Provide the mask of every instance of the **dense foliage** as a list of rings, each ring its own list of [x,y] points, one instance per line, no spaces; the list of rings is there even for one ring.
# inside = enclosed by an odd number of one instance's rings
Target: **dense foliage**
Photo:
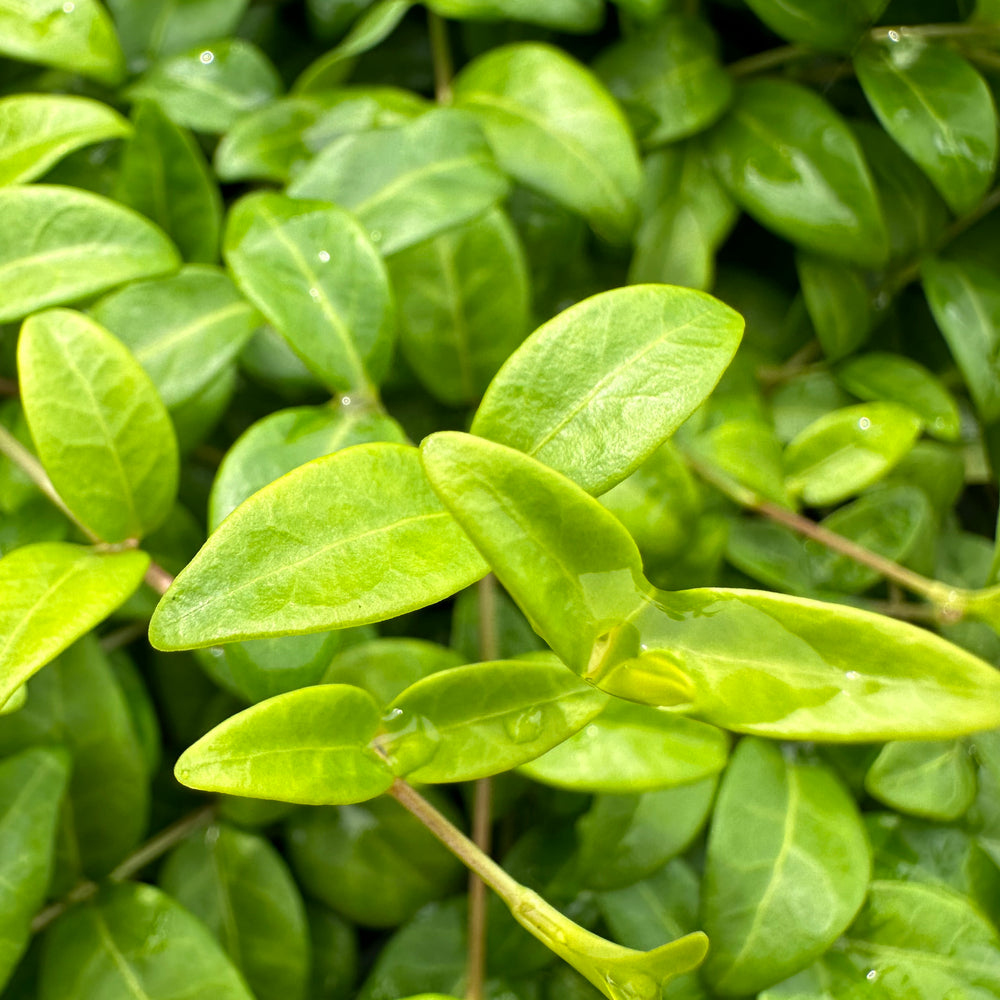
[[[996,186],[1000,3],[988,0],[427,0],[0,0],[0,996],[5,1000],[449,1000],[706,1000],[747,997],[763,1000],[990,1000],[1000,995],[1000,551],[994,543],[1000,451],[1000,190]]]

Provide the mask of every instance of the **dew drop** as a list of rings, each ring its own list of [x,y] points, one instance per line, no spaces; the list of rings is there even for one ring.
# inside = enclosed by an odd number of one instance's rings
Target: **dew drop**
[[[63,13],[72,13],[75,9],[75,3],[71,2],[71,0],[67,0],[67,2],[63,3],[62,7]]]
[[[213,52],[206,50],[200,53],[199,59],[202,64],[207,65],[213,62],[215,57]]]
[[[644,643],[640,643],[639,647],[640,651],[644,651],[643,652],[648,650],[648,644]]]
[[[370,231],[370,238],[373,243],[377,243],[381,241],[382,237],[381,231]]]
[[[309,288],[309,293],[313,300],[318,301],[321,296],[320,290],[315,287]]]
[[[422,715],[410,714],[398,708],[383,717],[382,724],[387,733],[380,741],[393,772],[398,775],[405,775],[428,763],[436,754],[440,744],[440,735],[430,719]]]
[[[205,839],[206,844],[210,846],[215,844],[218,840],[220,835],[220,828],[213,825],[206,830],[204,839]]]
[[[870,982],[875,982],[878,978],[878,972],[874,969],[870,969],[866,975],[866,979]]]
[[[898,32],[894,30],[890,29],[888,32],[888,36],[889,40],[893,42],[897,42],[900,40],[900,36]]]
[[[352,400],[350,396],[343,396],[341,399],[341,404],[346,407],[350,405]]]
[[[862,430],[868,430],[871,426],[871,420],[867,417],[861,417],[858,421],[858,427]]]
[[[845,675],[847,679],[854,681],[859,680],[861,676],[859,672],[852,670],[847,671]]]
[[[544,715],[541,707],[535,707],[505,719],[503,725],[506,732],[513,742],[517,744],[522,744],[531,742],[540,736],[544,728]]]
[[[403,710],[397,707],[390,710],[383,717],[383,721],[388,723],[396,719],[403,714]]]
[[[324,250],[320,250],[318,254],[318,258],[321,262],[325,263],[330,261],[331,257],[328,251]]]

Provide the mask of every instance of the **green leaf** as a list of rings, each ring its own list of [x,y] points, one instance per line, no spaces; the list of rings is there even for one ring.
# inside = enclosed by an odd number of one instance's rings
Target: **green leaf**
[[[994,270],[971,260],[951,260],[938,257],[925,260],[922,265],[923,286],[930,308],[960,370],[981,418],[988,424],[1000,416],[1000,278]]]
[[[149,376],[165,406],[175,408],[193,400],[233,363],[259,323],[259,315],[239,293],[228,276],[216,267],[187,266],[174,276],[133,283],[103,298],[89,310],[93,318],[122,341]]]
[[[779,747],[753,739],[740,742],[721,784],[708,842],[703,897],[703,919],[713,947],[703,973],[714,990],[727,997],[752,994],[808,966],[848,927],[865,898],[871,870],[871,853],[860,816],[852,798],[830,770],[820,765],[787,762]]]
[[[527,0],[432,0],[428,7],[441,16],[462,21],[512,21],[538,25],[566,32],[590,33],[599,29],[604,18],[605,6],[603,0],[559,0],[541,5],[532,3]]]
[[[586,671],[595,640],[641,605],[645,586],[639,553],[627,531],[613,515],[554,470],[505,446],[453,432],[439,432],[425,440],[420,454],[433,487],[491,565],[498,578],[525,613],[534,628],[577,674]]]
[[[303,361],[332,391],[370,391],[369,383],[380,381],[389,366],[394,336],[395,308],[384,264],[360,226],[347,211],[331,204],[293,199],[277,193],[255,193],[235,204],[228,217],[224,245],[225,258],[240,288],[282,334]]]
[[[546,44],[520,43],[494,49],[468,63],[453,83],[456,106],[472,112],[481,124],[502,168],[511,176],[584,216],[598,232],[615,242],[625,242],[633,228],[641,183],[641,170],[633,139],[622,111],[597,78],[567,54]]]
[[[855,268],[835,260],[801,252],[796,257],[796,264],[803,295],[808,313],[825,356],[831,362],[851,354],[867,339],[875,318],[870,291],[862,273]]]
[[[612,699],[602,713],[576,734],[543,756],[522,766],[519,771],[535,780],[558,787],[588,792],[633,793],[685,785],[700,781],[721,771],[727,760],[728,740],[725,734],[712,726],[649,706]]]
[[[178,845],[167,858],[159,877],[159,886],[207,926],[243,975],[257,1000],[305,1000],[310,966],[309,934],[304,903],[286,863],[271,844],[261,836],[216,824]]]
[[[107,5],[112,11],[122,45],[134,63],[144,64],[146,57],[173,54],[199,44],[232,34],[237,27],[248,5],[248,0],[150,0],[107,0]]]
[[[913,446],[922,429],[922,421],[913,411],[897,403],[875,402],[839,409],[817,419],[797,435],[788,445],[784,454],[788,488],[808,504],[821,505],[838,502],[870,486],[889,472]]]
[[[286,183],[329,143],[344,134],[376,128],[401,125],[427,110],[428,103],[411,92],[388,87],[353,88],[277,99],[240,118],[221,140],[214,155],[215,171],[222,181],[265,180]]]
[[[462,881],[462,865],[421,823],[387,796],[362,803],[333,809],[300,810],[286,824],[286,835],[292,867],[301,882],[310,887],[311,894],[350,920],[367,927],[392,927],[409,919],[429,902],[451,894]],[[432,802],[457,822],[457,817],[445,800],[432,796]]]
[[[69,70],[113,86],[121,81],[125,70],[123,57],[111,20],[103,6],[95,0],[72,0],[71,4],[58,0],[32,0],[28,4],[15,0],[1,0],[0,5],[0,53],[13,58]]]
[[[865,95],[886,131],[917,162],[956,214],[966,213],[975,207],[990,187],[997,162],[997,113],[989,86],[972,65],[955,51],[904,32],[884,42],[867,42],[854,57],[854,67]]]
[[[46,935],[42,958],[39,1000],[85,1000],[98,997],[114,1000],[183,1000],[194,995],[211,996],[217,1000],[252,1000],[243,980],[201,922],[160,890],[148,885],[131,883],[105,887],[95,902],[84,903],[64,914]]]
[[[148,556],[140,552],[96,553],[89,549],[60,542],[44,542],[21,547],[0,559],[0,705],[7,701],[26,680],[122,604],[140,584],[149,562]]]
[[[442,107],[424,114],[409,124],[346,135],[332,142],[290,183],[288,191],[294,198],[319,198],[337,203],[352,212],[386,256],[481,215],[506,195],[508,184],[472,114]]]
[[[212,531],[242,502],[268,484],[307,462],[357,444],[381,441],[398,444],[406,443],[405,433],[391,418],[360,406],[343,405],[339,407],[304,407],[276,411],[248,428],[227,453],[214,480],[209,505],[209,524]]]
[[[438,671],[408,687],[388,705],[377,744],[396,774],[421,783],[468,781],[500,773],[537,757],[568,738],[601,713],[608,697],[572,675],[558,660],[540,661],[509,660],[474,664]]]
[[[307,908],[312,948],[312,965],[309,997],[313,1000],[349,1000],[356,995],[354,989],[359,961],[357,933],[354,926],[323,906],[307,901]]]
[[[130,280],[166,273],[180,265],[175,249],[158,229],[130,210],[86,191],[41,185],[0,188],[0,216],[4,218],[5,236],[0,254],[0,279],[5,291],[0,308],[0,322],[10,322],[47,306],[72,302],[109,289]]]
[[[713,776],[694,783],[636,794],[599,795],[575,827],[579,843],[579,864],[587,888],[602,891],[627,887],[651,875],[688,847],[707,821],[713,803],[717,782]],[[624,941],[632,946],[639,946],[637,941]],[[653,940],[645,946],[655,946],[659,941]],[[679,936],[683,930],[669,936]]]
[[[506,213],[495,208],[479,218],[398,253],[388,260],[388,269],[399,307],[400,347],[410,366],[429,392],[447,405],[476,404],[495,374],[528,333],[529,293],[527,266],[518,236]]]
[[[59,826],[55,876],[47,891],[56,897],[67,892],[84,877],[103,878],[135,848],[147,828],[150,803],[150,777],[126,697],[96,638],[91,634],[80,640],[28,683],[28,703],[16,713],[0,718],[0,757],[34,746],[64,745],[72,757],[72,772]]]
[[[886,352],[873,352],[847,360],[835,371],[839,382],[852,394],[865,401],[887,401],[905,405],[921,418],[929,434],[944,441],[958,441],[961,429],[959,411],[955,400],[938,377],[910,358]]]
[[[227,719],[186,750],[178,760],[174,772],[181,783],[202,790],[311,805],[356,802],[379,795],[391,785],[394,776],[383,761],[368,745],[379,724],[379,710],[369,694],[347,685],[319,685],[300,689],[266,700]]]
[[[134,133],[124,148],[114,188],[115,198],[153,221],[172,238],[187,261],[213,263],[218,259],[222,209],[221,196],[204,156],[191,134],[173,122],[159,106],[152,102],[141,102],[134,113]]]
[[[425,478],[416,449],[398,445],[372,444],[357,446],[302,466],[255,494],[222,524],[160,602],[149,629],[156,648],[190,648],[224,641],[325,630],[382,620],[442,600],[483,576],[487,569],[467,538],[435,496]],[[393,552],[391,572],[387,572],[386,551]]]
[[[204,45],[200,44],[178,54],[162,59],[124,92],[131,101],[148,100],[155,101],[176,125],[211,134],[220,134],[230,129],[241,116],[273,100],[281,92],[281,80],[275,68],[264,54],[252,44],[239,38],[228,38]]]
[[[879,267],[888,257],[888,237],[871,175],[856,140],[844,120],[823,98],[802,86],[784,80],[762,79],[743,83],[737,88],[734,107],[707,137],[714,166],[735,200],[763,225],[800,246],[868,267]]]
[[[65,752],[54,748],[30,749],[0,761],[0,855],[4,860],[0,882],[0,990],[5,985],[31,940],[31,920],[44,901],[50,878],[57,820],[69,776],[70,762]]]
[[[902,812],[944,821],[954,820],[964,815],[974,801],[976,793],[976,768],[962,741],[953,740],[934,742],[891,742],[886,744],[867,773],[865,780],[865,790],[880,801]]]
[[[719,62],[717,37],[705,20],[681,14],[672,14],[642,28],[602,52],[594,63],[593,70],[621,104],[639,141],[648,148],[670,143],[703,130],[716,121],[729,104],[733,89],[732,79]]]
[[[129,135],[131,128],[126,120],[105,104],[83,97],[41,94],[19,94],[0,99],[0,185],[30,181],[42,175],[64,156],[76,149],[95,143]]]
[[[171,422],[151,380],[121,341],[79,312],[53,309],[30,317],[24,324],[18,344],[18,367],[25,412],[41,462],[67,507],[103,541],[118,542],[148,534],[165,520],[175,501],[178,476],[177,446]]]
[[[747,4],[760,19],[776,33],[787,40],[825,51],[845,53],[851,52],[857,44],[860,35],[874,24],[888,4],[888,0],[801,0],[747,0]]]
[[[637,286],[612,290],[580,302],[536,330],[504,365],[488,389],[472,423],[472,432],[525,452],[596,494],[606,491],[637,468],[709,395],[736,351],[743,329],[742,317],[712,297],[693,290],[660,286]]]

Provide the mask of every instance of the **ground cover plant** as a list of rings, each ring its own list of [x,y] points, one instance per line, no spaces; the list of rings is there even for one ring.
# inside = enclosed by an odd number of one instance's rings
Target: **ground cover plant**
[[[5,1000],[351,1000],[659,1000],[991,999],[1000,994],[1000,547],[995,543],[1000,427],[1000,190],[996,186],[1000,8],[993,0],[705,0],[431,0],[0,0],[0,995]]]

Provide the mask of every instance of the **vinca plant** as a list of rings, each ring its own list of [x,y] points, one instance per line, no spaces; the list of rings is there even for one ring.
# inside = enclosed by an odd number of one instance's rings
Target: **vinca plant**
[[[994,1000],[1000,993],[1000,593],[1000,188],[996,187],[1000,32],[996,0],[294,0],[0,0],[0,999],[32,1000]]]

